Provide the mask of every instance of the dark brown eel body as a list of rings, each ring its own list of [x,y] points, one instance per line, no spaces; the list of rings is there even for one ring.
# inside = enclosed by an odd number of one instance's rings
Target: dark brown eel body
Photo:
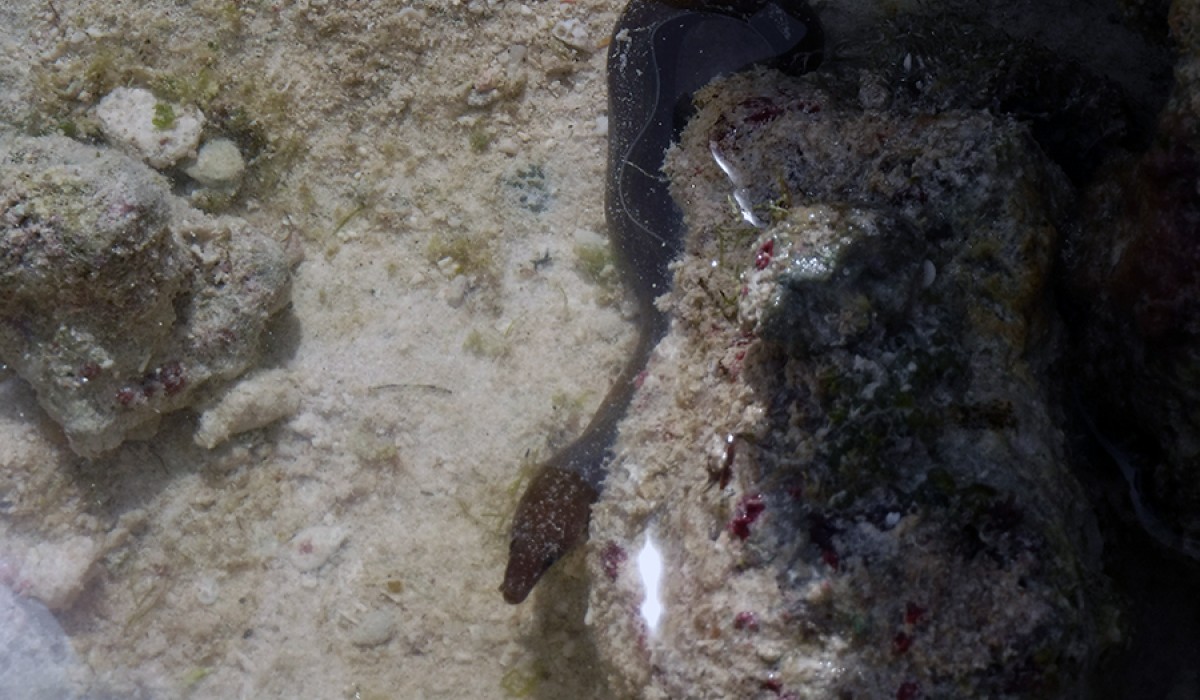
[[[521,603],[548,568],[569,550],[586,539],[591,507],[601,491],[620,421],[625,415],[635,389],[635,380],[667,328],[667,317],[653,305],[655,298],[670,289],[669,265],[682,250],[683,227],[681,213],[668,192],[669,182],[661,172],[665,151],[678,136],[692,110],[690,95],[719,75],[736,72],[758,64],[770,64],[792,74],[810,70],[819,62],[822,36],[819,24],[803,2],[783,0],[735,0],[731,2],[632,0],[618,21],[608,53],[609,147],[605,210],[611,243],[623,273],[623,281],[633,291],[638,307],[639,336],[636,349],[581,436],[540,466],[517,506],[511,531],[510,554],[501,590],[507,603]]]

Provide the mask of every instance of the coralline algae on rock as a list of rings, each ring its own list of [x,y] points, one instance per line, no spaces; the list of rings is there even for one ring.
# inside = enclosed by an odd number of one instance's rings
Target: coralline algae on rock
[[[128,435],[152,429],[161,414],[193,404],[199,390],[238,376],[258,359],[265,322],[287,302],[290,274],[280,245],[235,218],[210,218],[188,208],[170,194],[167,180],[126,155],[59,137],[0,136],[0,358],[36,389],[41,405],[63,428],[74,451],[93,457],[120,444]]]
[[[1091,542],[1094,526],[1081,489],[1069,471],[1048,375],[1057,342],[1043,290],[1052,262],[1061,204],[1071,196],[1064,177],[1018,122],[972,109],[934,113],[863,110],[857,74],[816,74],[797,79],[762,70],[718,81],[697,95],[699,110],[667,165],[690,232],[668,304],[675,320],[622,430],[622,449],[593,514],[591,619],[619,695],[645,697],[1065,697],[1077,691],[1108,636],[1106,587]],[[654,538],[664,560],[662,620],[653,631],[638,613],[644,595],[632,554]]]

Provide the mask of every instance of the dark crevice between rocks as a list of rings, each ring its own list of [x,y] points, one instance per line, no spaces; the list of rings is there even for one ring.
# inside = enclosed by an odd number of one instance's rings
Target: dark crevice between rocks
[[[1119,623],[1122,642],[1099,659],[1089,695],[1100,700],[1200,697],[1200,565],[1181,520],[1162,499],[1165,484],[1157,474],[1169,456],[1161,434],[1146,426],[1155,417],[1141,417],[1161,378],[1182,356],[1200,349],[1200,335],[1186,332],[1186,320],[1200,318],[1185,299],[1167,311],[1173,314],[1160,338],[1148,341],[1146,314],[1139,321],[1138,306],[1167,286],[1175,301],[1198,290],[1185,280],[1169,279],[1177,271],[1169,261],[1158,267],[1152,257],[1166,253],[1167,260],[1187,259],[1197,230],[1181,231],[1184,213],[1196,211],[1196,195],[1171,197],[1188,175],[1165,163],[1186,144],[1167,113],[1172,52],[1167,33],[1167,2],[1127,3],[1121,22],[1159,50],[1163,64],[1142,67],[1145,82],[1137,99],[1105,76],[1067,86],[1056,110],[1053,90],[1040,95],[1015,94],[1001,103],[1015,115],[1043,112],[1029,120],[1039,144],[1070,176],[1078,195],[1073,215],[1060,234],[1063,239],[1053,278],[1055,300],[1067,334],[1066,352],[1057,362],[1071,462],[1098,516],[1105,572],[1113,581],[1122,611]],[[1046,86],[1062,79],[1061,71],[1050,68]]]

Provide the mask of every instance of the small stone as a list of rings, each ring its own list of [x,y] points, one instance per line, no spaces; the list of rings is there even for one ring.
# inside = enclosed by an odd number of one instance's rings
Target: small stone
[[[196,599],[203,605],[213,605],[219,599],[220,591],[220,585],[215,576],[209,574],[205,574],[196,581],[195,587]]]
[[[520,150],[520,146],[515,139],[508,137],[501,137],[495,141],[495,149],[506,155],[511,156],[516,155]]]
[[[94,565],[104,551],[93,539],[83,536],[73,536],[57,542],[41,542],[31,547],[24,555],[19,568],[19,579],[29,584],[25,590],[28,595],[41,601],[52,610],[63,610],[72,604],[96,572]]]
[[[589,29],[586,23],[578,19],[570,18],[558,22],[551,28],[551,35],[568,46],[581,51],[589,52],[594,49],[594,42],[591,37]]]
[[[354,628],[350,636],[351,643],[358,647],[367,648],[379,646],[388,642],[394,636],[395,624],[393,616],[388,612],[380,610],[372,610]]]
[[[168,168],[196,150],[205,121],[204,115],[197,109],[158,100],[149,90],[122,87],[115,89],[101,100],[96,109],[96,115],[100,122],[101,130],[110,142],[158,169]]]
[[[345,529],[337,526],[318,525],[307,528],[297,533],[290,543],[290,557],[293,564],[302,572],[313,571],[323,566],[342,545],[345,541],[348,533]]]
[[[470,289],[469,279],[463,275],[456,275],[451,281],[449,285],[444,288],[441,293],[443,300],[452,308],[458,308],[462,306]]]
[[[299,393],[290,375],[285,370],[270,370],[257,373],[236,384],[213,405],[203,412],[193,441],[207,449],[212,449],[235,435],[266,426],[282,418],[292,415],[299,408]]]
[[[230,139],[215,139],[204,144],[200,149],[196,158],[188,162],[184,169],[186,174],[204,187],[225,191],[235,191],[240,184],[245,168],[245,163],[236,145]]]

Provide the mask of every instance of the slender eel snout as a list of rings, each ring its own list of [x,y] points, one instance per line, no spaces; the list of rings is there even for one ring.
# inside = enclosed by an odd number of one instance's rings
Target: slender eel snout
[[[523,601],[543,574],[568,551],[586,538],[591,505],[599,494],[576,473],[561,469],[541,469],[527,488],[517,507],[514,519],[509,558],[501,590],[506,602],[516,604]]]
[[[582,435],[540,467],[517,506],[512,526],[509,559],[501,591],[507,603],[521,603],[552,564],[587,537],[591,506],[599,496],[612,454],[612,446],[635,389],[635,381],[668,325],[653,301],[669,289],[669,264],[682,251],[683,227],[681,213],[669,194],[669,184],[661,171],[667,148],[675,141],[692,109],[691,94],[719,75],[736,72],[758,64],[769,64],[791,74],[813,69],[819,63],[823,38],[818,21],[802,0],[631,0],[615,27],[608,54],[609,146],[605,212],[611,241],[626,287],[632,291],[638,306],[639,339],[635,351]]]

